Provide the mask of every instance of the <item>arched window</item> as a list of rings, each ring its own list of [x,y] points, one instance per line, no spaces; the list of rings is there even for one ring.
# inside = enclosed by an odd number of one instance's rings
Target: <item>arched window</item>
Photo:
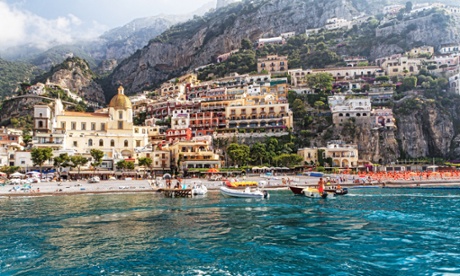
[[[91,146],[89,147],[93,146],[93,141],[94,140],[90,139],[88,141],[88,146]]]
[[[110,141],[110,146],[113,147],[115,147],[115,143],[113,139]]]
[[[104,143],[102,139],[99,140],[99,145],[100,147],[104,146]]]
[[[128,147],[128,140],[124,140],[124,147]]]
[[[41,128],[43,128],[43,122],[41,121],[38,122],[38,127]]]

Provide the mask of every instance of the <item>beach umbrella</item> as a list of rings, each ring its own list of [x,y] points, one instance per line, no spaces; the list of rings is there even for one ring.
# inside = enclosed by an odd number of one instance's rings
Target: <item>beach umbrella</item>
[[[21,177],[25,175],[18,172],[16,172],[12,174],[9,176],[14,177]]]
[[[215,168],[212,168],[206,171],[209,173],[215,173],[219,172],[219,170]]]
[[[166,179],[171,179],[171,175],[167,173],[163,175],[163,178]]]
[[[256,166],[257,167],[252,167],[252,170],[259,170],[260,168]]]
[[[283,167],[280,169],[285,170],[291,170],[287,167]]]

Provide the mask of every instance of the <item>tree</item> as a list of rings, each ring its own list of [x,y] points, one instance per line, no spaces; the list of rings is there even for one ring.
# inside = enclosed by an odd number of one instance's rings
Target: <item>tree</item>
[[[413,3],[411,1],[407,1],[409,2],[406,2],[405,7],[405,11],[406,13],[410,13],[412,11],[413,7]]]
[[[40,168],[40,173],[42,173],[42,167],[45,162],[51,159],[53,154],[51,148],[33,148],[31,152],[31,158],[35,167],[36,166],[38,165]]]
[[[87,164],[89,160],[87,158],[80,155],[70,156],[71,166],[73,167],[77,167],[78,169],[78,178],[80,178],[80,174],[81,166],[83,166]]]
[[[227,149],[227,153],[234,163],[240,166],[245,165],[250,161],[250,150],[249,146],[245,145],[235,144],[237,143],[232,143]]]
[[[403,91],[407,91],[411,90],[415,88],[417,84],[417,77],[413,76],[409,77],[407,77],[403,79],[402,86]]]
[[[252,160],[256,161],[260,161],[260,165],[264,164],[263,163],[263,160],[267,160],[269,156],[268,155],[265,144],[261,143],[258,142],[258,143],[253,144],[250,151]]]
[[[138,159],[138,165],[143,167],[144,168],[144,172],[146,176],[146,167],[149,167],[150,168],[153,162],[153,160],[151,158],[147,157],[142,157]]]
[[[317,111],[319,114],[319,110],[326,105],[325,104],[323,101],[315,101],[314,106],[316,109],[317,107]]]
[[[300,155],[294,154],[282,154],[274,158],[278,166],[284,166],[288,167],[300,164],[302,163],[303,159]]]
[[[320,73],[316,74],[311,74],[306,76],[306,82],[309,87],[315,89],[316,92],[321,92],[319,91],[326,92],[332,90],[332,83],[334,79],[333,78],[330,74],[326,73]]]
[[[31,136],[29,131],[25,130],[23,133],[23,142],[25,146],[26,148],[32,140],[32,136]]]
[[[6,166],[6,165],[0,168],[0,170],[1,172],[6,173],[9,175],[18,171],[21,168],[18,166]]]
[[[252,44],[250,40],[248,39],[243,39],[241,42],[241,48],[244,50],[248,50],[252,49]]]
[[[92,158],[93,162],[92,161],[91,165],[93,168],[95,172],[96,168],[102,164],[102,159],[104,156],[104,155],[103,151],[96,149],[91,149],[90,154]]]
[[[70,158],[68,154],[66,153],[64,153],[54,158],[54,162],[53,166],[57,169],[59,177],[60,179],[61,173],[61,168],[63,167],[67,167],[69,166]]]

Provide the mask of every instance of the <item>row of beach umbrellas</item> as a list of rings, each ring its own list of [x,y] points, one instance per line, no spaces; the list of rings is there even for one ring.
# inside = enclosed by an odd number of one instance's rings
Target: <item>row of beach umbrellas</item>
[[[252,170],[260,170],[265,171],[282,170],[291,170],[287,167],[253,167]]]

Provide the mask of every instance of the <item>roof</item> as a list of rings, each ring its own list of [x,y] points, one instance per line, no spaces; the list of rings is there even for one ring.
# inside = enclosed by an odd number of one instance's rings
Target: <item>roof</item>
[[[120,86],[118,90],[118,94],[114,96],[111,100],[109,104],[109,107],[116,109],[132,109],[132,104],[129,98],[125,95],[124,96],[124,91],[123,87]]]
[[[64,116],[81,117],[109,117],[109,114],[105,113],[95,113],[79,112],[69,111],[65,111],[63,115]]]

